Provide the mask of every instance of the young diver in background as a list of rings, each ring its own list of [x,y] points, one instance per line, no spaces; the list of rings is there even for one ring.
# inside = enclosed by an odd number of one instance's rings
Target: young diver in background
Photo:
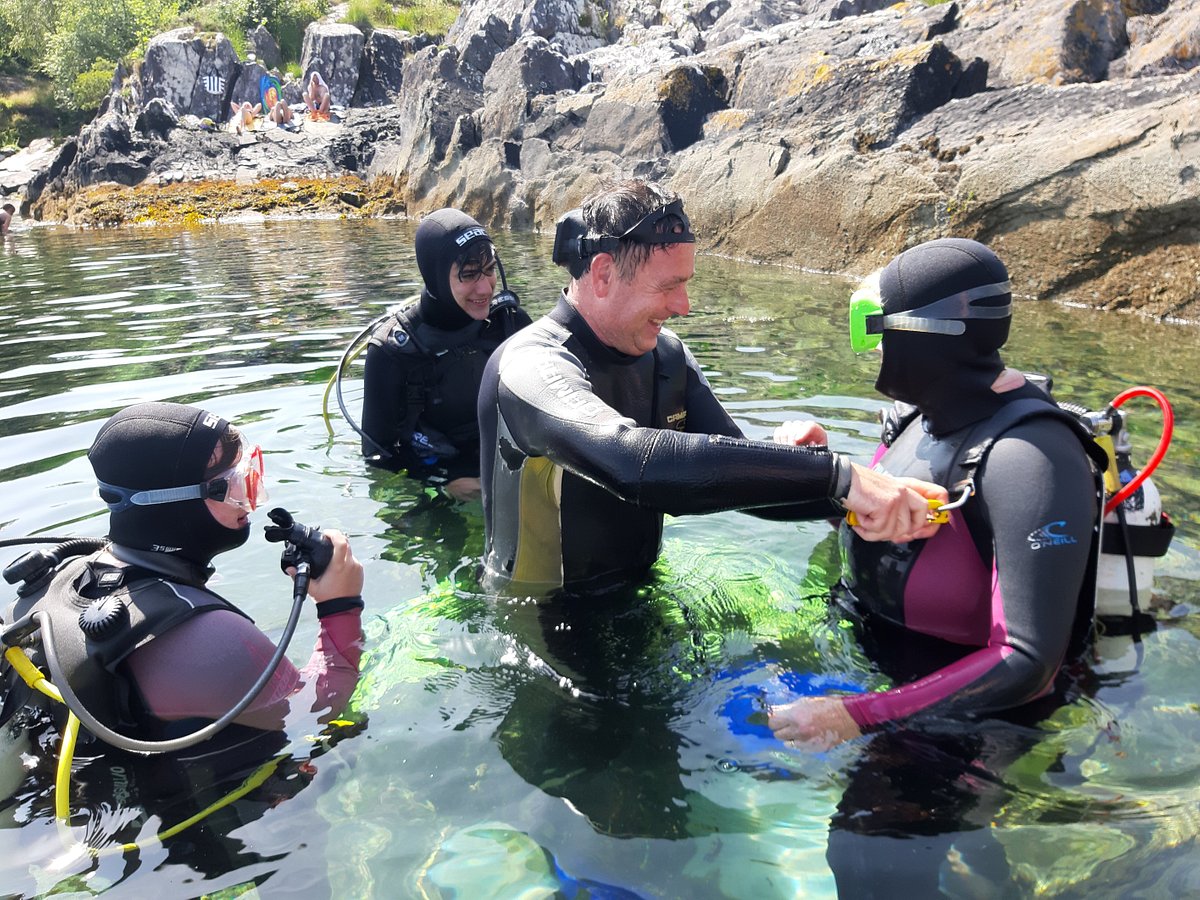
[[[487,231],[470,216],[448,207],[424,217],[415,235],[415,257],[425,285],[418,301],[399,310],[374,329],[367,352],[362,416],[363,452],[371,463],[393,469],[405,468],[418,477],[435,476],[445,480],[445,490],[461,501],[479,496],[479,435],[476,406],[484,365],[499,344],[531,321],[507,287],[494,297],[497,275],[504,279],[503,267]]]
[[[940,238],[898,255],[856,294],[855,350],[882,343],[883,353],[876,389],[898,402],[885,424],[884,445],[876,455],[875,468],[895,476],[911,476],[942,484],[965,502],[932,538],[907,544],[866,543],[842,525],[844,604],[861,625],[866,641],[886,657],[898,658],[909,675],[895,690],[844,697],[805,698],[770,712],[770,725],[778,737],[801,744],[832,745],[887,723],[922,714],[986,713],[1016,708],[1045,694],[1064,660],[1077,624],[1091,622],[1090,575],[1102,493],[1087,455],[1099,450],[1072,413],[1059,409],[1047,393],[1004,365],[998,352],[1008,338],[1012,301],[1006,268],[987,247],[970,240]]]
[[[244,544],[250,533],[249,513],[265,499],[261,450],[250,445],[236,428],[212,412],[172,403],[141,403],[119,411],[102,426],[88,454],[110,514],[107,546],[88,555],[64,560],[44,590],[25,590],[2,616],[8,627],[37,611],[42,612],[43,651],[56,657],[62,678],[102,726],[138,741],[164,741],[192,732],[227,713],[255,685],[276,648],[243,612],[206,587],[214,556]],[[284,657],[266,684],[232,723],[262,732],[281,730],[292,706],[318,713],[324,723],[340,714],[357,683],[362,643],[361,623],[363,571],[342,533],[330,530],[332,557],[323,574],[308,583],[308,593],[316,601],[320,630],[311,660],[300,671]],[[53,647],[46,646],[47,631],[52,632]]]

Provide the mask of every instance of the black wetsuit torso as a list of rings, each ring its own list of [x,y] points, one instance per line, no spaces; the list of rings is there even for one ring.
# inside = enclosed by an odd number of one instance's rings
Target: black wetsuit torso
[[[907,426],[879,458],[876,468],[895,476],[909,476],[954,487],[964,474],[963,453],[989,435],[997,438],[974,475],[976,493],[931,539],[907,544],[868,543],[843,526],[844,569],[850,600],[868,624],[883,622],[891,637],[876,641],[884,658],[898,663],[894,678],[917,677],[891,691],[855,696],[844,701],[855,721],[863,728],[933,710],[981,713],[1012,708],[1038,697],[1049,685],[1065,656],[1079,615],[1090,618],[1090,605],[1080,606],[1098,523],[1098,486],[1080,441],[1090,441],[1035,388],[1026,386],[999,397],[1010,403],[1021,400],[1033,415],[993,436],[1004,409],[989,418],[936,437],[925,430],[920,416]]]
[[[530,322],[528,314],[516,307],[495,312],[492,317],[451,331],[426,323],[416,302],[383,321],[372,334],[366,357],[362,427],[371,440],[363,440],[363,453],[382,466],[395,469],[405,468],[422,475],[438,471],[448,479],[479,476],[479,431],[476,416],[476,402],[486,360],[502,341]],[[413,434],[425,435],[430,449],[421,452],[413,446]],[[383,457],[380,447],[392,455]]]
[[[573,592],[602,592],[643,578],[659,554],[664,515],[808,503],[813,518],[828,511],[840,468],[828,450],[785,446],[747,440],[714,395],[692,355],[675,335],[664,328],[654,351],[632,358],[603,345],[564,296],[550,314],[506,343],[489,361],[479,395],[485,535],[484,581],[487,590],[536,595],[563,588]]]

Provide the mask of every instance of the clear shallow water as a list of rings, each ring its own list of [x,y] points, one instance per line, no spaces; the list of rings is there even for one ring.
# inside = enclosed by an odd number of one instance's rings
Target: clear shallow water
[[[293,762],[257,792],[161,846],[91,861],[67,858],[49,811],[53,745],[17,758],[15,798],[0,803],[0,892],[26,896],[58,890],[186,897],[256,883],[262,896],[511,896],[822,897],[835,893],[824,855],[830,817],[864,765],[857,745],[821,755],[787,753],[745,721],[751,702],[780,672],[817,673],[868,688],[880,680],[844,630],[831,625],[820,598],[835,565],[826,526],[765,523],[737,513],[669,520],[663,563],[638,602],[583,611],[488,602],[474,591],[473,576],[483,537],[478,507],[450,504],[404,478],[364,467],[354,435],[334,410],[331,438],[320,413],[325,383],[347,341],[381,311],[416,291],[409,223],[310,221],[172,231],[29,231],[5,243],[0,274],[0,538],[39,533],[100,536],[106,525],[84,454],[102,420],[125,404],[151,398],[201,404],[241,423],[265,449],[272,499],[305,522],[344,529],[367,568],[370,654],[355,707],[366,728],[323,749],[294,734]],[[1200,662],[1200,417],[1193,382],[1200,360],[1196,329],[1043,304],[1019,304],[1008,362],[1054,375],[1060,398],[1096,406],[1131,384],[1156,384],[1173,400],[1178,423],[1175,443],[1156,481],[1180,530],[1157,581],[1165,621],[1140,645],[1110,641],[1093,667],[1094,695],[1059,712],[1036,749],[999,768],[1004,801],[989,805],[986,778],[968,782],[962,833],[991,820],[1019,892],[1071,896],[1180,896],[1200,891],[1200,728],[1193,677]],[[874,360],[851,355],[843,324],[846,282],[701,257],[693,294],[694,314],[675,323],[736,418],[751,436],[765,436],[781,420],[812,415],[828,425],[836,446],[866,457],[876,445]],[[287,618],[289,589],[256,525],[250,544],[220,558],[220,590],[276,636]],[[77,831],[96,846],[146,837],[196,810],[146,804],[159,819],[139,825],[112,785],[85,777],[76,778]],[[512,282],[534,315],[549,308],[561,279],[548,263],[549,236],[500,236]],[[1158,412],[1134,401],[1136,459],[1146,459],[1157,435]],[[964,866],[950,884],[960,896],[996,887],[994,871]],[[292,659],[306,659],[316,624],[307,614],[292,645]],[[360,386],[354,369],[345,396],[356,413]]]

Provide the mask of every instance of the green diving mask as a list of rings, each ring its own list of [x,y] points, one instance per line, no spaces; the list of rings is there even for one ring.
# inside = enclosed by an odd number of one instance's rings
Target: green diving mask
[[[850,300],[849,317],[850,342],[854,352],[865,352],[879,347],[884,330],[905,331],[951,335],[964,334],[966,319],[1002,319],[1011,316],[1011,301],[999,306],[976,306],[975,301],[1011,293],[1010,281],[974,287],[948,296],[921,307],[896,314],[884,314],[877,283],[866,284],[853,293]]]

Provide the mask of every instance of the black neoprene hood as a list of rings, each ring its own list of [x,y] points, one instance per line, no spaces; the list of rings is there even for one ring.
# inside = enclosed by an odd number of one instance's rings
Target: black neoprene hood
[[[998,352],[1008,338],[1011,316],[995,319],[967,319],[961,336],[885,330],[882,337],[883,357],[876,388],[887,397],[917,405],[935,433],[943,433],[990,415],[997,403],[990,386],[1004,368]],[[884,314],[891,315],[919,309],[951,296],[986,286],[1008,283],[1008,269],[989,248],[973,240],[948,238],[925,242],[896,256],[880,273],[880,297]],[[1011,294],[1006,290],[978,302],[992,306],[1011,305]]]
[[[415,234],[414,244],[418,268],[422,276],[424,287],[421,302],[423,316],[429,324],[452,331],[471,324],[472,318],[459,307],[453,296],[450,282],[451,268],[456,259],[469,247],[479,241],[492,241],[486,229],[470,216],[456,209],[444,208],[431,213],[422,220]]]
[[[201,483],[214,448],[230,423],[214,413],[182,404],[151,402],[128,407],[113,415],[100,429],[87,456],[99,481],[129,491],[189,486]],[[109,538],[116,543],[135,548],[175,554],[205,566],[216,554],[241,545],[248,537],[249,527],[229,530],[216,521],[201,498],[144,506],[134,505],[110,514]],[[110,503],[122,499],[101,489],[101,498]]]

